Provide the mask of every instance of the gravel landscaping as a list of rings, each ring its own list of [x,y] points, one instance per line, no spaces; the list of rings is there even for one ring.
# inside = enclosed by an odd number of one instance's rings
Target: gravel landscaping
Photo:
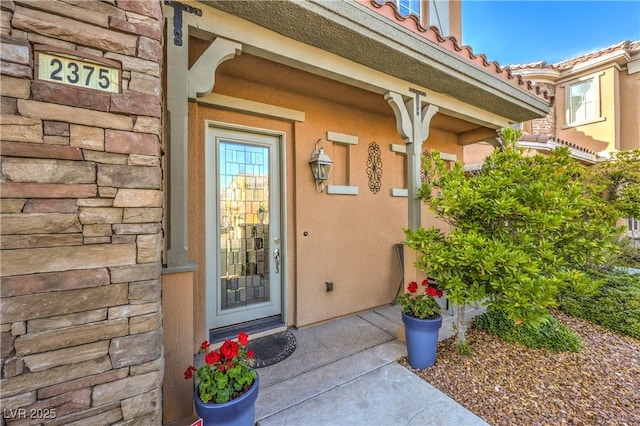
[[[463,359],[457,354],[453,339],[440,342],[435,366],[422,370],[412,370],[416,374],[454,399],[492,425],[640,425],[640,340],[611,332],[587,321],[569,316],[561,312],[554,312],[555,316],[583,339],[583,349],[577,353],[535,350],[504,342],[488,332],[470,329],[467,334],[468,341],[474,346],[474,355]],[[405,358],[400,362],[410,369]]]

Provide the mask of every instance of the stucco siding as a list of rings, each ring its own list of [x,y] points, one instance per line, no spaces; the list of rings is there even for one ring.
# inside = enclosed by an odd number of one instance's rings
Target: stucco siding
[[[403,228],[407,226],[407,197],[392,197],[390,189],[401,187],[406,181],[404,155],[391,151],[391,144],[405,144],[397,133],[393,111],[381,96],[248,55],[242,55],[223,64],[218,70],[215,93],[304,112],[304,122],[292,122],[235,111],[228,111],[194,103],[190,105],[191,152],[190,161],[194,185],[189,198],[193,201],[190,249],[201,262],[204,247],[198,230],[205,226],[202,216],[204,191],[202,155],[205,138],[205,120],[284,132],[286,136],[288,223],[288,325],[304,326],[392,302],[400,277],[400,270],[393,244],[403,241]],[[308,163],[317,139],[324,145],[326,153],[334,160],[332,177],[327,184],[358,187],[358,195],[340,195],[317,192]],[[380,147],[382,166],[381,188],[376,194],[370,190],[366,167],[369,145],[374,142]],[[433,148],[461,157],[462,153],[455,134],[434,128],[423,149]],[[358,144],[345,146],[327,140],[327,131],[357,136]],[[436,222],[429,212],[423,211],[423,223],[428,224]],[[204,292],[204,277],[202,271],[199,276],[198,292]],[[334,282],[334,291],[326,292],[325,281]],[[203,315],[204,306],[197,309]]]

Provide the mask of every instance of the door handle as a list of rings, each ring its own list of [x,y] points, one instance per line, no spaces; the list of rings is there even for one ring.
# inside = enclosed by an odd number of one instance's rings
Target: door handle
[[[274,251],[275,267],[275,273],[279,273],[280,271],[280,252],[278,248],[277,247]]]

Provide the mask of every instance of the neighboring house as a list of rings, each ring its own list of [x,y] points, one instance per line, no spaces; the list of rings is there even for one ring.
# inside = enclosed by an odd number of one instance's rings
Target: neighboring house
[[[528,64],[509,66],[513,73],[544,87],[556,97],[548,116],[520,123],[523,135],[519,142],[519,146],[541,152],[547,152],[558,146],[567,147],[575,159],[586,165],[594,165],[609,158],[611,152],[640,149],[640,41],[626,41],[600,49],[553,64],[542,61]],[[465,150],[465,164],[468,171],[480,167],[484,158],[493,148],[489,143],[468,146]],[[630,231],[638,222],[630,218],[627,222]]]
[[[595,153],[604,153],[640,149],[640,67],[640,41],[626,41],[550,65],[543,62],[534,64],[512,66],[511,71],[542,85],[547,85],[555,94],[555,103],[549,116],[544,119],[536,119],[524,123],[523,132],[534,135],[547,135]]]
[[[181,375],[202,340],[243,329],[264,331],[306,326],[392,302],[401,275],[393,245],[403,240],[403,228],[437,223],[414,196],[420,181],[420,153],[434,147],[451,160],[462,159],[464,145],[494,139],[497,128],[546,116],[551,99],[546,91],[460,45],[453,36],[460,33],[460,2],[355,1],[257,2],[206,1],[170,2],[119,0],[110,3],[3,2],[2,51],[2,373],[0,396],[4,410],[55,408],[56,421],[101,424],[158,424],[191,415],[192,387]],[[327,182],[316,182],[309,165],[318,147],[334,162]],[[419,277],[407,255],[404,268],[408,279]],[[423,17],[405,16],[401,11],[406,7],[418,8]],[[444,35],[429,25],[435,21],[448,28]]]

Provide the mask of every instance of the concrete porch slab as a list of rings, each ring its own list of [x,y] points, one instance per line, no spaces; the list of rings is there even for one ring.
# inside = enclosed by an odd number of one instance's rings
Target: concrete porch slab
[[[406,354],[405,344],[396,338],[397,329],[401,324],[400,305],[389,305],[327,323],[301,330],[292,330],[297,339],[297,348],[291,356],[280,363],[257,370],[261,377],[261,387],[256,407],[256,419],[259,426],[285,425],[289,426],[342,425],[487,425],[487,423],[395,361]],[[444,312],[439,341],[453,335],[452,325],[456,317]],[[485,310],[469,307],[467,315],[468,321]]]
[[[487,425],[487,423],[429,384],[398,364],[393,362],[299,404],[259,420],[259,426],[293,426],[377,425],[381,426],[392,425]]]

